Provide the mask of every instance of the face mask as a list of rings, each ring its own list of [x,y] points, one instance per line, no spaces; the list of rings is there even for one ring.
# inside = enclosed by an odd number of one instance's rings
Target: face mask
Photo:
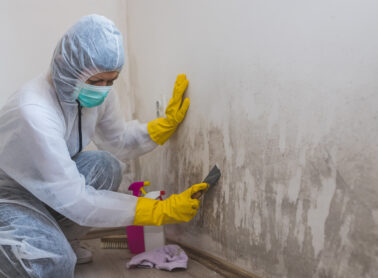
[[[113,86],[95,86],[84,83],[80,88],[79,86],[76,90],[76,94],[78,95],[78,101],[79,99],[81,105],[88,108],[94,107],[99,105],[103,103],[109,92],[112,87]]]

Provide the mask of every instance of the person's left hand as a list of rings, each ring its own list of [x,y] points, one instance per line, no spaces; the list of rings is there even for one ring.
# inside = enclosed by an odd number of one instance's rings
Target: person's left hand
[[[172,135],[175,131],[180,123],[184,120],[185,116],[190,104],[189,98],[185,98],[183,102],[183,95],[187,87],[189,82],[186,78],[186,74],[179,74],[176,80],[173,91],[173,95],[165,111],[166,117],[159,118],[149,122],[147,128],[149,133],[152,140],[161,145],[163,145]]]

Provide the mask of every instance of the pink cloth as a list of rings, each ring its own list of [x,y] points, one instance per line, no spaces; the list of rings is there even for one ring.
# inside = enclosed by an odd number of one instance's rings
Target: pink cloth
[[[166,270],[170,271],[176,268],[182,268],[186,269],[187,267],[188,258],[185,252],[177,245],[167,245],[151,251],[144,252],[134,256],[126,265],[127,268],[153,268]]]

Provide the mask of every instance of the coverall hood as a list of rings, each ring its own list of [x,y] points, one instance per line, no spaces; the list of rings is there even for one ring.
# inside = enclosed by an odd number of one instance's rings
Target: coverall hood
[[[77,84],[81,82],[85,82],[88,78],[101,72],[120,71],[124,63],[124,50],[122,36],[120,32],[112,21],[103,16],[94,14],[83,17],[68,30],[58,43],[54,52],[50,68],[52,81],[58,95],[59,100],[65,102],[74,103],[77,98],[74,92]]]

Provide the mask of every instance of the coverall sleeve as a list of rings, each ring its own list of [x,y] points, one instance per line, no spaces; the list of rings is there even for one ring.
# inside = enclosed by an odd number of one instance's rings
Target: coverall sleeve
[[[123,161],[135,158],[152,150],[158,146],[151,138],[147,130],[147,124],[142,124],[135,120],[126,123],[122,114],[116,92],[113,91],[109,94],[105,103],[105,109],[97,123],[95,136],[93,141],[100,148],[111,152]]]
[[[9,128],[16,129],[11,134],[11,138],[2,138],[5,144],[0,144],[5,149],[1,149],[0,167],[14,180],[20,184],[40,200],[58,212],[82,226],[101,227],[116,227],[129,225],[133,223],[137,198],[129,195],[105,190],[98,190],[86,185],[84,176],[79,173],[75,163],[70,157],[64,137],[65,129],[61,119],[52,111],[36,105],[27,105],[11,112],[10,118],[18,119],[14,122],[8,121]]]

